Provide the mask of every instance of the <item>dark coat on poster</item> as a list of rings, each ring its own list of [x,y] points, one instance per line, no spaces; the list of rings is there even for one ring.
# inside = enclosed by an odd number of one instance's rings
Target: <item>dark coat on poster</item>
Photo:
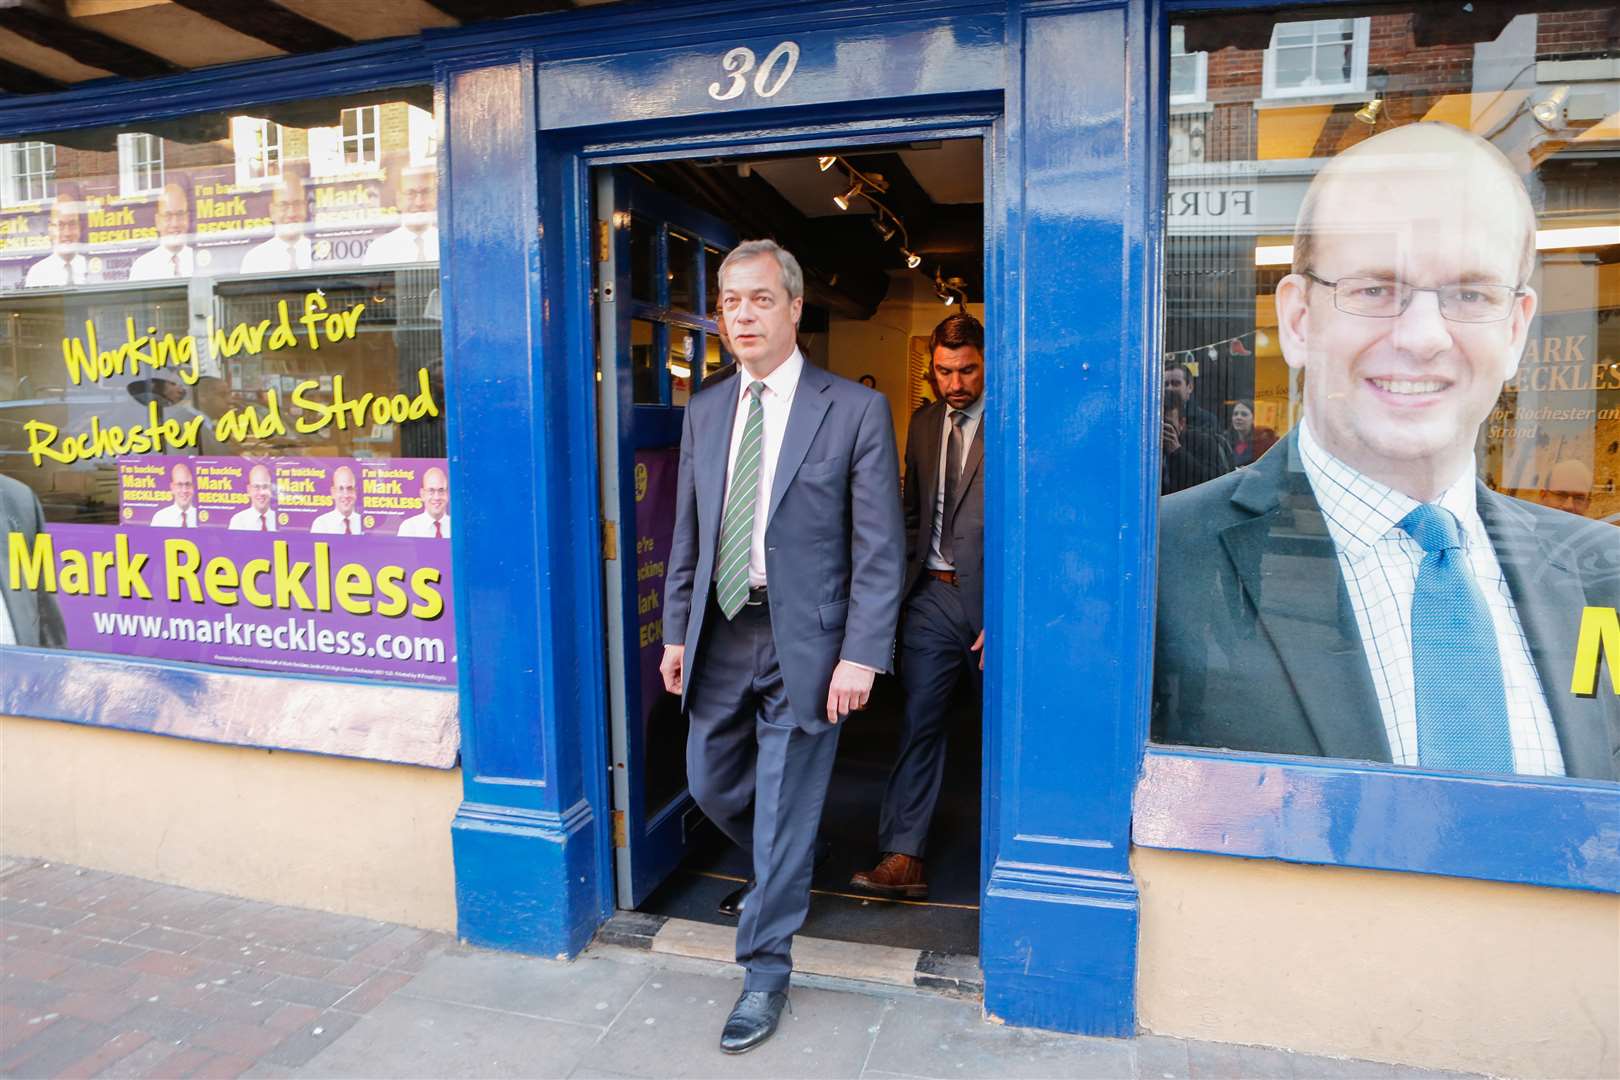
[[[0,588],[18,646],[63,647],[67,644],[65,625],[55,597],[51,593],[25,588],[10,589],[9,574],[0,574]],[[41,507],[34,493],[19,481],[0,475],[0,560],[9,552],[13,534],[22,537],[31,550],[36,536],[47,531]]]
[[[930,554],[934,511],[940,484],[940,458],[948,404],[937,400],[916,411],[909,426],[905,459],[905,481],[902,499],[906,542],[905,595],[909,596],[922,575]],[[983,469],[985,421],[982,417],[968,449],[955,494],[956,504],[953,526],[953,558],[964,607],[975,629],[983,629]]]
[[[1162,743],[1386,762],[1392,757],[1365,652],[1334,544],[1290,433],[1253,466],[1161,500],[1159,574],[1153,734]],[[1497,494],[1480,484],[1476,504],[1508,583],[1548,705],[1568,776],[1612,780],[1620,777],[1620,701],[1600,687],[1596,696],[1577,696],[1568,689],[1583,607],[1620,605],[1620,534],[1614,527]]]
[[[793,398],[771,488],[765,540],[771,624],[791,710],[798,725],[811,732],[828,729],[825,708],[832,671],[841,658],[882,671],[890,671],[904,568],[901,556],[903,540],[894,434],[886,399],[870,389],[805,363]],[[674,534],[668,563],[664,618],[664,641],[685,643],[686,692],[700,669],[704,618],[714,573],[732,433],[740,389],[736,375],[702,387],[685,409]]]

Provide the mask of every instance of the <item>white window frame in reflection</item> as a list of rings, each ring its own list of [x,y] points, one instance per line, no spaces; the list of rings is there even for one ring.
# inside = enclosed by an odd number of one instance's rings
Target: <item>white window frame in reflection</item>
[[[1171,60],[1170,101],[1171,105],[1204,103],[1207,98],[1207,72],[1208,52],[1189,52],[1185,49],[1184,38],[1185,26],[1173,25],[1170,29],[1170,54]],[[1188,60],[1193,70],[1193,90],[1189,93],[1175,93],[1175,73],[1179,67],[1186,68]]]
[[[142,132],[123,132],[118,135],[117,147],[120,196],[137,196],[160,192],[164,185],[164,152],[162,139],[158,136]]]
[[[9,207],[37,205],[54,198],[56,165],[54,144],[37,141],[0,144],[0,206]]]
[[[267,119],[247,116],[234,116],[232,120],[232,145],[235,162],[236,182],[238,186],[260,185],[272,182],[281,176],[284,157],[284,138],[281,125]]]
[[[1262,96],[1268,99],[1310,97],[1364,92],[1366,87],[1370,30],[1370,17],[1350,19],[1328,19],[1279,22],[1273,26],[1271,41],[1263,55]],[[1278,85],[1276,67],[1278,33],[1285,27],[1296,28],[1308,26],[1312,29],[1312,42],[1307,46],[1282,46],[1289,49],[1309,48],[1313,55],[1313,72],[1315,68],[1315,55],[1322,47],[1345,44],[1341,38],[1322,38],[1322,30],[1348,21],[1351,25],[1349,39],[1351,72],[1349,80],[1329,83],[1309,81],[1296,85]]]

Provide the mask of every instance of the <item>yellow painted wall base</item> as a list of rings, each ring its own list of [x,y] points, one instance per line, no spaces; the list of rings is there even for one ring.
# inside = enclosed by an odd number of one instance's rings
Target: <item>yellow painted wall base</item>
[[[1144,1028],[1167,1035],[1252,1044],[1414,1065],[1527,1077],[1615,1077],[1620,1067],[1620,896],[1419,875],[1352,870],[1137,849],[1132,858],[1141,889],[1139,1017]]]
[[[456,915],[450,828],[462,791],[459,772],[218,745],[46,721],[0,717],[0,853],[43,858],[229,895],[361,916],[429,929],[455,931]]]

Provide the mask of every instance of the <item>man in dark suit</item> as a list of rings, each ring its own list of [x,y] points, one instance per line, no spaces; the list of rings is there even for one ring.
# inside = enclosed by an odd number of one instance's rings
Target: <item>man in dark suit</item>
[[[11,644],[38,647],[63,647],[67,644],[65,625],[54,595],[45,591],[26,588],[21,581],[13,589],[9,574],[0,569],[0,591],[4,602],[0,609],[0,645]],[[9,553],[14,535],[21,538],[31,552],[36,537],[45,531],[46,525],[38,499],[26,485],[0,474],[0,553]]]
[[[1507,160],[1485,140],[1446,125],[1419,123],[1384,132],[1341,154],[1315,177],[1300,210],[1291,273],[1277,286],[1278,332],[1286,363],[1304,373],[1304,421],[1249,468],[1163,499],[1153,730],[1161,742],[1378,761],[1443,770],[1617,778],[1620,714],[1615,696],[1572,694],[1568,682],[1583,608],[1620,606],[1620,548],[1612,527],[1496,494],[1476,479],[1476,433],[1519,363],[1538,300],[1527,284],[1533,269],[1535,217],[1522,183]]]
[[[906,696],[900,751],[888,782],[880,816],[879,847],[884,856],[874,869],[853,875],[852,888],[890,898],[921,898],[928,893],[923,857],[931,820],[943,782],[949,705],[956,686],[966,677],[978,699],[983,643],[983,489],[984,335],[982,325],[970,315],[958,312],[936,326],[929,341],[932,374],[941,399],[919,410],[911,420],[905,456],[904,512],[907,572],[900,638],[899,677]]]
[[[687,760],[689,788],[703,812],[753,859],[754,881],[741,907],[735,955],[746,970],[742,992],[723,1029],[719,1046],[728,1054],[750,1050],[774,1033],[791,979],[791,940],[808,912],[814,845],[843,718],[866,705],[875,674],[890,668],[903,572],[901,518],[893,427],[883,396],[806,363],[794,340],[803,301],[803,276],[795,257],[769,240],[740,243],[720,268],[721,308],[738,373],[697,391],[686,409],[681,448],[676,519],[666,581],[663,672],[666,688],[681,695],[690,720]]]

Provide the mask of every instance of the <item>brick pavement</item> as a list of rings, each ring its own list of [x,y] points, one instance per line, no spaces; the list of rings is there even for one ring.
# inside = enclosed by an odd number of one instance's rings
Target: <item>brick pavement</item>
[[[577,1077],[581,1078],[738,1077],[860,1077],[866,1080],[947,1077],[1178,1080],[1195,1077],[1437,1078],[1437,1073],[1255,1048],[1145,1036],[1130,1040],[1093,1039],[1009,1028],[983,1021],[977,1002],[808,978],[798,981],[778,1036],[748,1056],[725,1058],[713,1043],[739,987],[733,967],[597,944],[572,964],[469,948],[442,935],[361,919],[225,897],[86,869],[0,857],[0,1077]]]

